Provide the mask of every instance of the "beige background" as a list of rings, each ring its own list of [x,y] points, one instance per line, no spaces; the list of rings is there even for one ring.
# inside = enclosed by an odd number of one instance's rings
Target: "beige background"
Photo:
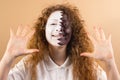
[[[7,43],[9,39],[9,30],[11,26],[14,30],[14,31],[16,30],[18,25],[22,24],[24,25],[28,25],[32,26],[34,22],[40,14],[41,10],[47,6],[54,4],[62,3],[66,3],[69,2],[69,3],[78,7],[82,16],[86,23],[86,25],[89,31],[92,32],[93,25],[94,26],[102,27],[107,35],[110,33],[112,34],[112,40],[115,56],[116,62],[120,73],[120,62],[119,64],[120,58],[119,59],[120,53],[120,45],[119,47],[120,41],[120,34],[119,36],[120,28],[120,0],[0,0],[0,59],[1,59],[5,51]]]

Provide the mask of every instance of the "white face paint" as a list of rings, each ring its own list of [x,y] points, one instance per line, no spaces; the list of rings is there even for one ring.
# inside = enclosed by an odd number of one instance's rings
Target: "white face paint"
[[[56,11],[52,13],[49,17],[46,24],[45,35],[46,33],[46,38],[49,44],[53,46],[60,46],[67,45],[71,38],[71,26],[70,28],[69,23],[67,19],[67,15],[63,15],[62,11]]]

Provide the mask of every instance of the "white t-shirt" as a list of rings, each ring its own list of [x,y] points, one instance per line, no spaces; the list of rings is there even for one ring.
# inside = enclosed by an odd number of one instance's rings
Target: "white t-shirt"
[[[69,59],[69,56],[64,63],[65,64],[63,64],[60,66],[59,66],[56,64],[55,64],[53,60],[49,57],[48,59],[44,60],[40,63],[37,64],[37,74],[36,72],[37,76],[37,80],[73,80],[72,69],[72,65]],[[31,80],[30,72],[26,70],[24,62],[25,62],[23,58],[13,69],[11,69],[8,75],[8,80]],[[107,80],[106,74],[103,70],[103,69],[99,67],[98,71],[97,72],[97,80]],[[42,63],[42,67],[41,65]]]

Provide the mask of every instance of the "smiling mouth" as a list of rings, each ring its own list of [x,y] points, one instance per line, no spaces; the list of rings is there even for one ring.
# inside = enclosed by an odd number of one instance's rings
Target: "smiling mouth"
[[[57,34],[55,35],[56,34],[52,35],[53,39],[58,40],[58,43],[56,44],[63,45],[67,44],[68,38],[68,34]]]
[[[66,35],[52,35],[52,37],[53,37],[60,41],[61,42],[67,41],[66,40]]]

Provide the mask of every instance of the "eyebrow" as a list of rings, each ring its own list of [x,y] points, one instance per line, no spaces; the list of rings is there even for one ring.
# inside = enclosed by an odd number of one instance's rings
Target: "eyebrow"
[[[58,22],[58,20],[56,19],[53,19],[49,20],[49,22]]]
[[[52,21],[59,22],[57,21],[62,22],[61,18],[60,20],[56,19],[52,19],[48,22],[54,22]]]

